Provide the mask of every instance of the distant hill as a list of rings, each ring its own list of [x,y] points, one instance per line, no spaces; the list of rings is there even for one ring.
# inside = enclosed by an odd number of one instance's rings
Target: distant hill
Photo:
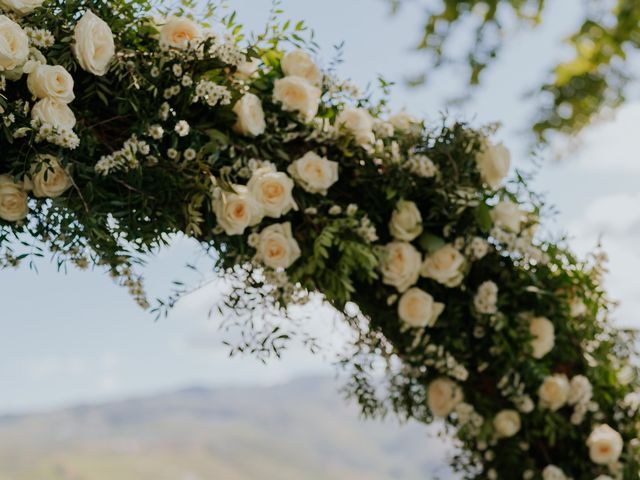
[[[443,464],[444,441],[429,436],[424,426],[413,424],[400,426],[392,422],[361,421],[354,406],[347,406],[336,391],[337,383],[327,379],[306,379],[271,388],[189,389],[170,394],[93,406],[83,406],[42,414],[0,417],[0,480],[424,480],[452,478]]]

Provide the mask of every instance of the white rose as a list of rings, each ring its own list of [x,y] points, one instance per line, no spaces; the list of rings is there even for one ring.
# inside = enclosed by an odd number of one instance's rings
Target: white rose
[[[404,292],[417,282],[420,273],[421,255],[411,243],[403,242],[391,242],[384,247],[384,253],[381,265],[381,270],[383,277],[383,283],[393,286],[400,292]]]
[[[389,229],[391,234],[395,239],[403,241],[411,241],[418,237],[423,232],[422,223],[422,216],[415,203],[410,201],[399,201],[392,215],[389,225]]]
[[[555,341],[555,331],[553,323],[548,319],[544,317],[533,317],[530,322],[529,330],[531,335],[533,338],[530,343],[533,350],[533,358],[540,359],[542,358],[553,349]]]
[[[438,417],[447,417],[456,407],[459,403],[463,401],[463,392],[457,384],[449,378],[441,377],[431,382],[428,387],[427,392],[427,403],[429,408],[433,414]]]
[[[63,103],[70,103],[75,97],[73,92],[74,82],[72,76],[61,66],[39,65],[29,74],[27,82],[29,89],[34,96],[41,99],[50,98]]]
[[[27,215],[29,210],[28,205],[28,199],[27,194],[21,185],[14,182],[11,175],[0,175],[0,218],[6,221],[14,222],[24,219]]]
[[[504,230],[516,233],[520,232],[523,215],[517,204],[508,200],[504,200],[500,202],[491,210],[490,215],[494,224]]]
[[[593,480],[613,480],[613,478],[607,475],[600,475]]]
[[[246,187],[238,185],[234,185],[235,192],[229,192],[223,191],[212,201],[212,207],[216,217],[218,225],[225,231],[227,235],[238,235],[243,234],[246,228],[255,224],[261,219],[260,210]]]
[[[403,322],[411,327],[420,328],[434,325],[438,317],[444,309],[444,304],[435,302],[432,296],[423,290],[414,287],[409,289],[402,295],[398,304],[398,313],[399,317]]]
[[[493,145],[486,141],[483,149],[476,157],[477,164],[482,180],[493,189],[499,188],[503,180],[508,174],[510,166],[510,153],[508,149],[501,144]]]
[[[88,10],[76,25],[74,32],[74,42],[73,51],[78,62],[84,70],[97,76],[101,76],[105,75],[109,64],[115,54],[115,46],[113,34],[108,24],[92,12]]]
[[[461,284],[464,277],[464,268],[466,264],[466,259],[461,253],[450,244],[446,244],[435,252],[427,256],[422,266],[421,275],[434,280],[449,287],[455,287]]]
[[[4,9],[9,10],[21,15],[25,15],[31,12],[43,4],[44,0],[0,0],[0,6]]]
[[[0,72],[4,71],[11,70],[25,63],[29,55],[29,40],[27,35],[19,25],[4,15],[0,15]]]
[[[314,152],[307,152],[304,156],[296,160],[288,167],[288,171],[304,190],[310,193],[318,193],[322,195],[326,195],[328,190],[338,179],[338,163],[319,156]]]
[[[570,314],[573,318],[578,317],[585,315],[587,312],[587,307],[583,300],[577,297],[573,297],[570,302]]]
[[[568,480],[568,479],[562,470],[558,467],[554,465],[549,465],[543,469],[542,474],[543,480]]]
[[[620,384],[625,386],[630,384],[635,378],[635,370],[631,366],[627,364],[618,370],[617,375],[617,379]]]
[[[254,94],[248,93],[239,99],[233,107],[233,111],[237,116],[237,120],[233,130],[243,135],[250,136],[257,136],[262,134],[266,129],[266,125],[264,113],[260,99]]]
[[[284,173],[276,171],[275,167],[271,166],[267,166],[258,169],[253,172],[252,176],[247,185],[247,187],[257,204],[263,211],[266,216],[277,218],[289,212],[292,208],[297,210],[297,206],[292,196],[292,192],[294,184],[292,180]]]
[[[568,402],[571,406],[579,403],[584,404],[588,403],[592,399],[593,388],[588,378],[583,375],[575,375],[570,382],[570,392],[568,398]]]
[[[320,87],[323,79],[323,75],[318,67],[307,53],[301,50],[295,50],[285,54],[281,62],[281,66],[285,76],[294,76],[303,78],[316,87]]]
[[[202,31],[199,25],[190,19],[183,17],[170,17],[160,29],[160,44],[164,47],[168,47],[180,49],[186,49],[198,42],[203,36]]]
[[[602,424],[594,428],[588,438],[586,443],[589,448],[590,459],[595,463],[603,465],[611,464],[617,461],[621,454],[623,447],[623,439],[619,433],[606,424]]]
[[[72,130],[76,123],[76,118],[72,110],[66,104],[50,98],[45,98],[38,101],[33,107],[31,113],[32,119],[38,121],[43,124],[48,124],[60,130]]]
[[[237,67],[235,75],[236,77],[244,80],[248,80],[254,76],[259,70],[260,60],[256,58],[253,58],[249,60],[243,60]]]
[[[291,229],[291,224],[288,222],[281,224],[274,224],[267,227],[261,231],[257,240],[257,247],[256,259],[271,268],[288,268],[300,257],[301,253],[298,243],[293,237]]]
[[[363,108],[347,108],[339,113],[336,120],[336,126],[345,129],[355,137],[356,141],[359,145],[365,145],[373,143],[376,140],[373,132],[374,121],[369,111]]]
[[[499,437],[505,438],[514,436],[518,433],[521,427],[521,421],[519,413],[514,410],[506,409],[499,412],[495,417],[493,421],[494,428]]]
[[[567,402],[570,391],[570,384],[565,374],[555,374],[554,375],[546,377],[539,388],[538,393],[540,400],[540,405],[545,408],[555,411],[564,406]]]
[[[281,103],[284,111],[294,112],[298,112],[303,121],[308,122],[312,120],[317,114],[320,102],[321,93],[320,89],[314,86],[304,79],[300,77],[286,77],[275,81],[273,95],[274,100]]]
[[[397,130],[403,132],[409,131],[418,123],[417,119],[406,112],[402,111],[394,115],[389,118],[389,123]]]
[[[37,158],[38,164],[32,168],[30,178],[31,186],[34,196],[42,198],[57,198],[72,186],[72,181],[68,174],[60,164],[57,157],[50,155],[39,155]]]

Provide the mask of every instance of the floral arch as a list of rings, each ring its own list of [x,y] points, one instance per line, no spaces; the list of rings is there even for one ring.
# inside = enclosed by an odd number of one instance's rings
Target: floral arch
[[[509,151],[490,141],[491,130],[478,131],[456,122],[432,128],[404,113],[389,114],[384,101],[374,102],[314,63],[304,24],[279,23],[275,16],[263,34],[245,38],[233,15],[223,17],[216,28],[194,20],[185,7],[157,18],[149,12],[160,10],[145,0],[0,0],[0,250],[0,263],[8,268],[27,256],[19,247],[34,238],[45,243],[58,262],[109,269],[144,308],[148,306],[135,265],[175,233],[184,233],[218,254],[215,267],[237,283],[226,303],[233,311],[250,314],[263,307],[284,315],[289,305],[302,304],[315,291],[338,310],[355,334],[354,350],[344,363],[353,375],[347,388],[367,416],[393,412],[425,423],[443,417],[463,448],[451,463],[469,479],[637,479],[640,472],[637,381],[632,333],[615,329],[606,318],[611,305],[601,287],[602,257],[580,261],[560,242],[541,241],[534,231],[544,206],[519,174],[504,186],[510,167]],[[384,383],[373,377],[373,364],[382,360],[388,368]],[[210,5],[202,18],[213,18],[217,11]]]

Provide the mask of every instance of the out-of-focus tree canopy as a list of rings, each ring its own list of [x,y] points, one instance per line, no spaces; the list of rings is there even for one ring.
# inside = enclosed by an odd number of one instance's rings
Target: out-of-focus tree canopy
[[[540,96],[542,102],[533,129],[539,141],[547,141],[551,132],[575,133],[587,125],[603,108],[616,107],[625,101],[625,87],[631,77],[628,54],[640,46],[640,0],[582,0],[584,7],[584,18],[582,22],[576,21],[577,29],[567,40],[576,53],[571,60],[556,65],[548,78],[541,75],[540,91],[547,93]],[[543,0],[436,0],[425,2],[426,22],[417,48],[429,53],[435,67],[452,62],[465,62],[469,68],[469,85],[478,85],[482,79],[482,72],[497,58],[510,33],[524,26],[536,27],[544,20],[543,12],[550,3]],[[446,47],[473,24],[475,39],[461,56],[451,57]],[[420,75],[410,81],[419,85],[428,80],[426,75]],[[389,0],[396,9],[412,0]]]

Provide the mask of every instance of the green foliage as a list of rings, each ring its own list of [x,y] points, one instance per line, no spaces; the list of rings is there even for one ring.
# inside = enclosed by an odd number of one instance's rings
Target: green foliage
[[[574,59],[556,65],[551,72],[551,79],[533,90],[540,103],[538,114],[534,120],[533,131],[539,141],[547,141],[553,132],[576,133],[586,126],[602,111],[620,106],[626,99],[625,88],[633,77],[631,51],[640,45],[638,25],[640,18],[640,4],[635,0],[618,0],[596,4],[588,0],[583,0],[584,19],[575,33],[569,36],[567,43],[574,49]],[[426,8],[427,18],[418,49],[429,52],[433,66],[440,67],[452,63],[466,64],[469,70],[468,83],[472,86],[481,83],[483,71],[499,58],[507,35],[521,26],[534,27],[542,22],[545,9],[550,4],[541,0],[442,0]],[[452,56],[446,46],[460,39],[460,33],[470,28],[475,29],[475,38],[463,56]],[[416,86],[428,80],[427,74],[421,74],[410,80]],[[396,10],[402,6],[404,0],[389,0]]]

